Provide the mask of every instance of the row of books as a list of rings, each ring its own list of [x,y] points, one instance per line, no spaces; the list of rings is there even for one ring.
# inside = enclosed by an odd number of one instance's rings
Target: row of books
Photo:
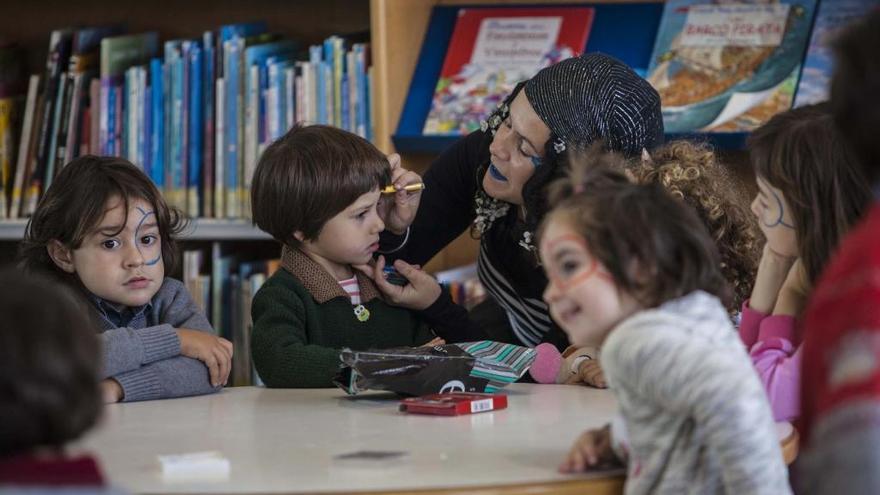
[[[235,256],[222,254],[219,244],[215,243],[212,249],[209,268],[207,265],[204,250],[189,250],[183,252],[183,282],[197,305],[205,312],[217,335],[225,338],[233,343],[235,349],[230,382],[235,386],[259,385],[260,381],[251,361],[250,342],[253,324],[251,316],[251,306],[253,297],[268,277],[272,275],[280,266],[280,259],[241,261]],[[211,274],[203,274],[203,269],[207,269]]]
[[[249,187],[261,151],[298,122],[333,125],[372,139],[371,84],[369,44],[351,43],[338,36],[331,36],[321,45],[306,47],[268,31],[265,22],[224,25],[217,31],[205,31],[199,39],[169,40],[160,45],[157,32],[124,35],[118,26],[52,31],[45,73],[30,75],[26,92],[3,91],[4,81],[0,79],[0,163],[3,181],[0,188],[0,218],[26,217],[32,213],[42,192],[49,187],[59,170],[73,158],[87,154],[125,157],[145,170],[171,203],[193,217],[226,218],[249,218],[250,210]],[[3,50],[0,46],[0,72],[3,72]]]
[[[751,131],[774,115],[793,107],[826,100],[831,69],[830,43],[838,31],[870,10],[880,7],[880,0],[791,0],[719,2],[712,0],[666,0],[647,67],[637,67],[661,95],[665,130],[670,133]],[[599,17],[597,7],[575,5],[544,7],[470,7],[459,9],[422,134],[427,135],[457,135],[474,131],[517,82],[529,78],[541,68],[584,51],[589,45],[590,34],[603,22],[621,23],[620,19]]]

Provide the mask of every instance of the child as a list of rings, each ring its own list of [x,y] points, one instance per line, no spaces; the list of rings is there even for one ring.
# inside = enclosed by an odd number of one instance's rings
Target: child
[[[85,156],[74,160],[63,168],[44,195],[28,224],[19,254],[23,266],[32,272],[42,271],[81,291],[92,304],[103,346],[102,388],[106,402],[145,400],[213,393],[226,383],[231,364],[232,344],[227,340],[211,335],[212,329],[204,314],[195,304],[181,282],[165,277],[165,265],[174,266],[176,251],[173,237],[183,227],[179,213],[169,208],[150,179],[134,165],[121,158]]]
[[[757,226],[747,208],[748,198],[726,168],[718,162],[713,151],[706,146],[680,140],[671,142],[638,159],[627,159],[616,154],[603,152],[600,147],[593,147],[584,155],[578,155],[577,160],[584,160],[594,166],[607,166],[625,173],[630,180],[639,184],[658,184],[674,197],[692,207],[707,230],[719,251],[722,274],[734,292],[726,309],[735,320],[738,316],[743,302],[747,299],[753,285],[759,252]],[[555,375],[557,382],[578,383],[604,388],[606,384],[595,347],[576,349],[568,348],[565,370]]]
[[[880,60],[875,51],[880,44],[880,10],[876,10],[843,34],[835,44],[835,64],[831,87],[831,107],[841,135],[856,153],[868,183],[874,187],[874,199],[863,219],[844,239],[815,286],[805,313],[803,356],[801,435],[803,442],[794,477],[799,493],[809,494],[880,493],[880,378],[880,331],[880,236],[880,205],[877,201],[880,181],[880,140],[877,135],[880,124]]]
[[[743,305],[743,316],[739,331],[768,394],[776,421],[787,421],[799,416],[799,383],[801,359],[800,335],[796,330],[796,320],[800,317],[809,292],[840,240],[863,213],[870,199],[870,188],[851,149],[847,147],[824,105],[804,106],[777,115],[752,133],[749,140],[750,157],[755,170],[758,192],[751,206],[766,240],[751,298]]]
[[[352,267],[369,263],[378,248],[379,234],[385,228],[377,209],[386,207],[380,191],[391,181],[391,169],[386,157],[367,141],[351,133],[333,127],[317,126],[296,127],[268,147],[261,157],[253,177],[252,206],[254,223],[283,244],[281,270],[272,275],[255,295],[252,307],[253,326],[252,351],[254,364],[265,385],[272,387],[330,387],[340,365],[340,348],[364,349],[422,345],[438,343],[422,319],[449,342],[479,340],[483,334],[469,326],[464,309],[455,305],[433,280],[398,260],[402,275],[410,280],[401,303],[407,308],[386,305],[371,277]],[[408,192],[399,189],[395,194],[404,199]]]
[[[656,185],[633,185],[620,173],[598,167],[585,176],[586,163],[574,163],[570,178],[560,179],[551,187],[550,202],[557,207],[547,216],[539,233],[541,258],[550,281],[544,295],[551,312],[575,345],[601,345],[601,357],[608,382],[618,399],[621,416],[629,437],[627,493],[789,493],[787,475],[766,397],[722,303],[728,289],[719,268],[717,250],[694,212]],[[625,460],[611,449],[615,435],[607,428],[584,433],[560,468],[564,472],[581,471],[604,460]]]
[[[0,272],[0,312],[4,320],[0,341],[0,469],[0,492],[25,493],[116,493],[106,485],[96,459],[90,456],[67,457],[64,451],[65,445],[77,439],[96,424],[101,410],[101,396],[98,384],[100,362],[98,344],[83,305],[70,291],[40,276],[28,275],[8,268]]]

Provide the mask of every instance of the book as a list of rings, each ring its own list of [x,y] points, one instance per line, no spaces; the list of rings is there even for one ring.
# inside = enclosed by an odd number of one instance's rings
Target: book
[[[25,70],[25,58],[23,50],[15,45],[0,46],[0,218],[6,218],[9,213],[15,172],[17,136],[22,102],[25,94],[27,77]]]
[[[760,125],[776,113],[790,108],[816,5],[815,0],[782,0],[766,3],[747,1],[731,4],[715,3],[704,0],[669,0],[665,5],[648,69],[648,80],[661,95],[665,131],[671,133],[682,133],[699,131],[718,132],[748,131]]]
[[[831,44],[836,35],[849,24],[857,20],[873,9],[880,8],[880,0],[822,0],[819,5],[816,16],[795,98],[794,107],[798,107],[828,100],[832,71],[832,53]]]
[[[532,8],[464,8],[459,11],[423,131],[427,135],[449,135],[466,134],[479,128],[481,123],[512,90],[518,82],[528,79],[541,69],[559,61],[579,54],[584,50],[594,17],[594,9],[589,7],[536,7]]]
[[[100,59],[101,101],[99,145],[103,153],[110,155],[118,155],[122,153],[123,93],[124,74],[129,67],[146,64],[158,53],[158,36],[156,32],[147,32],[142,34],[108,37],[103,38],[100,43]]]
[[[29,81],[18,149],[18,153],[14,180],[11,192],[11,200],[9,208],[9,218],[18,218],[21,211],[24,187],[29,177],[28,167],[31,162],[30,158],[36,145],[32,137],[34,133],[35,115],[38,111],[40,76],[35,74],[30,76]]]

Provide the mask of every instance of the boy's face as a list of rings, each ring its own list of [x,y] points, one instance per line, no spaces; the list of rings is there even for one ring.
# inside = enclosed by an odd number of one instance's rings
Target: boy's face
[[[377,205],[380,198],[379,188],[362,195],[344,210],[333,217],[325,223],[316,239],[302,241],[302,248],[334,276],[345,278],[350,277],[348,265],[363,264],[369,262],[379,246],[379,233],[383,231],[385,226],[377,211]]]
[[[583,237],[569,227],[569,222],[554,217],[547,225],[540,242],[540,251],[542,262],[548,277],[548,284],[543,296],[548,305],[553,319],[564,329],[572,344],[579,346],[600,345],[615,326],[638,309],[635,301],[619,291],[611,275],[589,251]]]
[[[149,302],[162,285],[164,278],[164,268],[160,236],[154,207],[142,199],[131,199],[126,220],[123,200],[114,196],[106,204],[104,217],[92,231],[87,234],[81,246],[77,249],[53,257],[58,265],[69,273],[75,273],[89,291],[107,301],[131,307],[141,306]]]

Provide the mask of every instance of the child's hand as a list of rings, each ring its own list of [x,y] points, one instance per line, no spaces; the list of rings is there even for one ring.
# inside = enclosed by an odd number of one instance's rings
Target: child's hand
[[[124,392],[120,384],[115,379],[109,378],[101,381],[100,384],[102,399],[105,404],[116,403],[122,400],[124,396]]]
[[[231,370],[231,361],[233,353],[233,344],[225,339],[202,331],[181,328],[176,329],[180,342],[182,355],[202,361],[209,370],[211,384],[215,387],[226,384]]]
[[[408,285],[400,286],[389,283],[385,278],[383,269],[385,265],[384,257],[380,256],[372,267],[359,265],[354,267],[363,272],[374,281],[377,287],[386,297],[389,302],[400,307],[416,310],[424,310],[436,301],[441,293],[440,285],[435,279],[415,266],[400,260],[395,261],[394,266],[398,273],[409,281]]]
[[[580,364],[578,368],[577,373],[573,374],[566,380],[565,384],[583,384],[602,389],[607,388],[607,383],[598,359],[585,359]]]
[[[769,244],[765,244],[757,272],[755,282],[749,302],[749,307],[761,313],[770,314],[774,308],[782,286],[796,258],[786,256],[770,249]]]
[[[573,473],[585,471],[589,468],[603,464],[616,463],[620,462],[615,455],[611,446],[610,424],[600,429],[588,430],[579,437],[573,446],[567,457],[559,467],[559,471],[563,473]]]
[[[445,340],[439,337],[435,337],[435,338],[428,342],[418,347],[432,347],[440,345],[444,345],[446,344]]]
[[[779,293],[779,297],[773,312],[773,314],[795,316],[799,315],[805,306],[808,298],[811,286],[805,270],[800,258],[798,258],[791,267]]]
[[[392,197],[384,198],[379,204],[379,214],[388,230],[398,235],[403,234],[406,228],[410,226],[415,218],[419,205],[422,191],[409,192],[404,190],[399,190]],[[401,156],[394,153],[387,157],[391,167],[391,178],[392,184],[401,188],[410,184],[416,184],[422,182],[421,177],[417,174],[407,170],[401,166]]]

